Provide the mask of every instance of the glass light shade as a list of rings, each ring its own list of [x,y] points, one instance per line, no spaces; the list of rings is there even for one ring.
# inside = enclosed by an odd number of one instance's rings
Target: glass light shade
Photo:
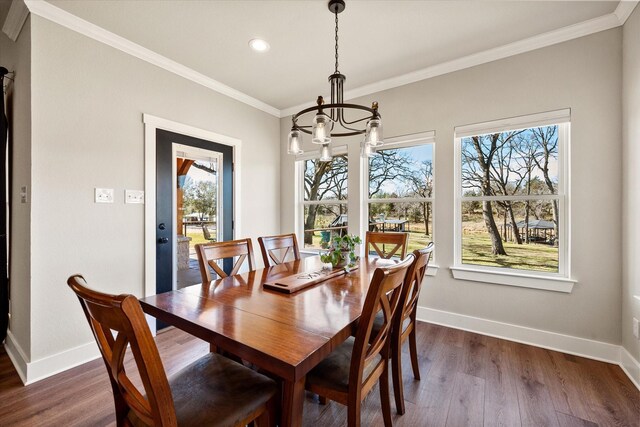
[[[294,129],[289,133],[288,140],[288,154],[294,154],[292,155],[302,154],[303,152],[302,147],[301,149],[302,143],[302,132]]]
[[[319,160],[322,162],[328,162],[332,160],[332,155],[330,145],[326,144],[322,146],[322,147]]]
[[[383,145],[382,121],[378,118],[369,120],[367,123],[364,142],[374,147],[376,146]]]
[[[330,125],[331,120],[326,115],[322,114],[318,114],[313,118],[312,133],[312,142],[316,144],[327,144],[331,142]]]
[[[361,145],[361,157],[366,158],[368,158],[377,155],[375,149],[376,148],[371,145],[366,143],[367,142],[362,142]]]

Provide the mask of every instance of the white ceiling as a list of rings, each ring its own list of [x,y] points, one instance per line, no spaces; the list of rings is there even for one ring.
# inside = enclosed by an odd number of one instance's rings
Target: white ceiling
[[[334,58],[334,17],[327,9],[325,0],[279,1],[201,1],[94,0],[90,1],[50,0],[53,5],[86,20],[280,110],[306,103],[311,105],[317,96],[328,92],[327,76],[333,72]],[[618,5],[617,1],[383,1],[347,0],[346,10],[340,16],[340,71],[347,76],[346,89],[353,89],[515,42],[612,13]],[[270,42],[271,50],[261,54],[252,51],[246,43],[256,36]]]

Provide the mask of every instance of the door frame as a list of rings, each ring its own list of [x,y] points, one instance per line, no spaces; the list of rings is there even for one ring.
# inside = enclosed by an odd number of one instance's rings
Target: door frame
[[[240,208],[241,168],[241,152],[242,140],[155,116],[148,114],[143,114],[144,132],[144,186],[145,196],[144,219],[144,282],[143,297],[151,296],[156,294],[156,165],[156,130],[160,129],[184,135],[189,136],[232,147],[233,151],[233,218],[234,224],[233,237],[241,235]]]

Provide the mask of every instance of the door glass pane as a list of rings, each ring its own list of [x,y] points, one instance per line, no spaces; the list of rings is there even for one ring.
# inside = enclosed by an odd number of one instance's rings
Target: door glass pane
[[[178,288],[201,282],[201,278],[194,244],[218,241],[219,187],[219,166],[217,157],[205,160],[191,158],[187,155],[183,157],[177,156],[177,216],[177,252]]]

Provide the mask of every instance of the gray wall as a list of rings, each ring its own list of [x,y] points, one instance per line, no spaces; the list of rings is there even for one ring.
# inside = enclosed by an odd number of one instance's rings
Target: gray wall
[[[354,100],[365,105],[374,100],[379,101],[387,137],[432,130],[436,131],[435,166],[435,228],[436,262],[440,268],[435,278],[428,277],[419,304],[426,307],[617,344],[621,341],[620,315],[621,295],[621,164],[622,137],[621,132],[621,29],[617,28],[553,46],[385,91]],[[448,267],[453,265],[453,206],[454,155],[453,132],[455,126],[559,109],[571,108],[571,252],[572,278],[579,280],[570,294],[457,280],[453,280]],[[293,232],[294,216],[294,158],[286,154],[286,136],[290,127],[290,117],[281,119],[281,201],[282,232]],[[359,164],[357,144],[351,144],[349,153],[355,161],[350,162],[349,196],[357,205]],[[357,217],[350,212],[350,223],[357,232]]]
[[[28,18],[16,42],[9,39],[4,33],[0,33],[0,64],[10,71],[15,71],[15,79],[13,83],[9,82],[7,92],[7,114],[10,124],[10,139],[13,145],[13,184],[12,205],[13,219],[10,232],[12,257],[10,267],[11,317],[10,330],[25,352],[30,352],[30,288],[29,283],[31,259],[30,248],[31,231],[30,227],[31,209],[30,200],[23,204],[20,200],[19,188],[26,185],[31,193],[31,26],[31,22]],[[4,22],[4,16],[1,16],[0,22]]]
[[[640,7],[637,7],[625,24],[623,30],[623,169],[623,278],[622,301],[622,344],[636,360],[640,360],[640,342],[632,334],[632,321],[633,317],[640,319],[640,222],[640,142]]]
[[[241,215],[243,237],[254,237],[279,231],[279,122],[276,118],[36,16],[32,16],[32,115],[32,233],[31,304],[19,308],[31,311],[31,362],[93,341],[77,300],[66,284],[67,276],[81,272],[94,288],[113,293],[128,292],[139,296],[143,294],[144,268],[144,209],[142,205],[124,205],[124,189],[144,189],[144,133],[142,114],[147,113],[242,140]],[[94,204],[93,187],[115,188],[115,204]],[[23,348],[29,344],[21,341]]]

